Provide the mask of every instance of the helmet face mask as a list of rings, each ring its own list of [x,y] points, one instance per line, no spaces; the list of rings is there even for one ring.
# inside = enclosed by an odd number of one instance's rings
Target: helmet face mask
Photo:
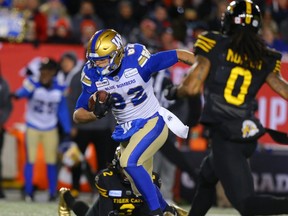
[[[258,32],[261,27],[262,18],[261,17],[261,13],[259,7],[250,0],[242,0],[238,1],[232,1],[228,6],[225,13],[223,14],[221,22],[222,29],[221,30],[222,33],[228,35],[234,33],[235,30],[239,28],[244,28],[248,30],[250,30],[256,33]]]
[[[108,29],[104,30],[101,30],[96,32],[92,37],[88,43],[86,56],[87,58],[90,62],[92,66],[92,67],[96,68],[97,73],[101,76],[109,75],[120,67],[124,54],[124,48],[121,36],[114,30],[112,29]],[[100,61],[105,59],[109,60],[107,65],[103,67],[101,67],[97,66],[97,61]]]

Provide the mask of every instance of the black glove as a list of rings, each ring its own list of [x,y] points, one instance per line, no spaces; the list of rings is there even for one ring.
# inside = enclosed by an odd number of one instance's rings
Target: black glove
[[[169,100],[176,100],[177,98],[177,87],[179,86],[173,85],[167,85],[163,91],[163,93],[166,99]]]
[[[100,103],[99,99],[96,95],[95,107],[93,112],[95,116],[99,119],[105,116],[112,107],[113,103],[113,99],[109,93],[108,99],[103,103]]]

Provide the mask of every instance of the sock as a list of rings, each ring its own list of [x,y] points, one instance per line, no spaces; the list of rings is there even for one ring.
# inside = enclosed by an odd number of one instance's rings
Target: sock
[[[49,184],[49,192],[50,196],[56,196],[57,188],[57,169],[56,165],[49,164],[47,165],[47,169]]]
[[[29,163],[26,163],[24,172],[25,178],[25,193],[28,195],[32,196],[33,194],[33,166],[34,168],[33,164]]]

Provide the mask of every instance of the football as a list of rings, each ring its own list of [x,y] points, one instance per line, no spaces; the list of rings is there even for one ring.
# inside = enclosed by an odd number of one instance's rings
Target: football
[[[94,111],[95,107],[96,97],[100,98],[99,99],[100,104],[101,103],[105,103],[109,96],[109,92],[107,92],[103,90],[100,90],[96,92],[91,95],[89,99],[88,104],[89,111]]]

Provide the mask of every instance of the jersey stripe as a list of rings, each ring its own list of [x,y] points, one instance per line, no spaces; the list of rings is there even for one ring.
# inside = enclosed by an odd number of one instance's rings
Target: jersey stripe
[[[280,67],[281,61],[279,60],[277,60],[274,68],[273,73],[280,73]]]
[[[195,44],[195,47],[198,47],[202,49],[203,51],[208,52],[215,46],[216,42],[216,41],[203,36],[204,35],[199,35],[199,36]]]
[[[245,22],[246,24],[250,24],[251,23],[251,19],[252,7],[251,2],[246,1],[246,13]]]
[[[104,197],[108,197],[107,192],[108,191],[100,187],[96,184],[96,186],[98,190],[99,193]]]

